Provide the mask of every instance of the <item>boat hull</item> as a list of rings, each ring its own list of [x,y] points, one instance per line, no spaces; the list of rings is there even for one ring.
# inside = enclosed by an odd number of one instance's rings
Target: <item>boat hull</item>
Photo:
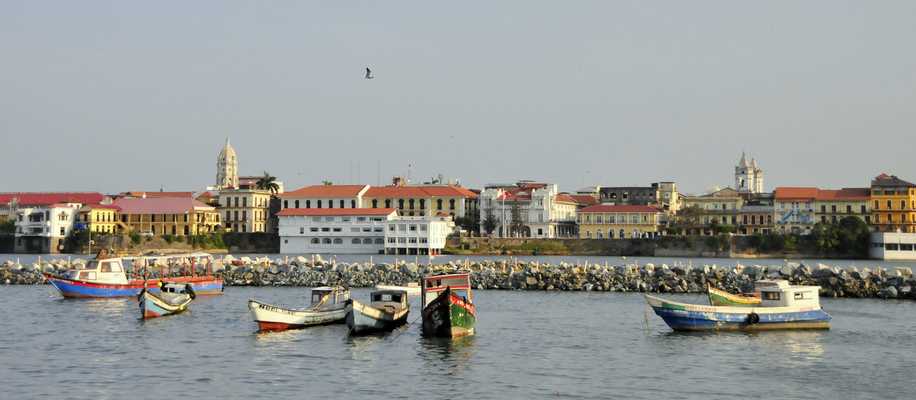
[[[712,287],[708,287],[708,297],[711,305],[716,306],[750,307],[759,307],[761,301],[759,296],[739,295],[734,294],[721,290]]]
[[[154,318],[176,314],[186,311],[192,299],[189,295],[187,299],[179,304],[171,304],[161,299],[151,292],[143,291],[139,298],[139,305],[141,313],[141,318],[146,319]]]
[[[409,308],[398,310],[392,313],[384,310],[367,305],[355,300],[351,300],[347,308],[346,321],[349,331],[351,335],[356,335],[372,333],[387,332],[405,324],[409,312]]]
[[[137,280],[131,281],[126,284],[102,284],[62,278],[51,275],[46,275],[47,280],[66,298],[101,298],[132,297],[137,296],[145,286],[148,291],[157,292],[159,280]],[[196,295],[215,295],[222,294],[223,288],[223,280],[210,276],[201,276],[199,277],[180,277],[164,279],[164,282],[181,283],[190,283]]]
[[[657,315],[662,318],[669,327],[676,331],[751,331],[784,330],[829,329],[832,317],[820,308],[786,307],[746,307],[706,306],[673,302],[646,295],[647,301]]]
[[[287,309],[253,300],[249,300],[248,307],[259,327],[259,331],[279,331],[331,324],[344,323],[346,319],[347,311],[345,304],[338,304],[325,309]]]
[[[422,332],[424,336],[453,338],[473,335],[475,331],[476,319],[476,308],[470,303],[446,289],[422,310]]]

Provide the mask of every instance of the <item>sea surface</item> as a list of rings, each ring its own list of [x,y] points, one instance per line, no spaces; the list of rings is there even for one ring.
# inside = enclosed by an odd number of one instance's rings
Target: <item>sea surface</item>
[[[640,294],[581,292],[475,291],[478,314],[477,336],[455,340],[427,339],[420,336],[416,301],[407,326],[386,335],[350,338],[343,324],[260,335],[246,308],[249,297],[287,305],[304,306],[309,294],[305,288],[227,288],[223,296],[198,297],[188,313],[141,322],[136,299],[63,300],[51,286],[0,286],[0,398],[113,399],[213,398],[218,399],[282,398],[547,399],[723,399],[746,398],[795,399],[911,398],[916,389],[916,302],[851,299],[823,299],[823,307],[834,317],[831,331],[697,334],[674,333],[648,309]],[[677,300],[703,302],[702,295],[670,295]],[[354,298],[367,298],[368,289],[353,291]]]

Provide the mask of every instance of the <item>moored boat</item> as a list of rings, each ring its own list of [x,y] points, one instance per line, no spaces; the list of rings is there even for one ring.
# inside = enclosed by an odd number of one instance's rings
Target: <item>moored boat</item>
[[[819,303],[818,286],[791,286],[786,280],[777,281],[759,281],[757,285],[761,293],[761,302],[759,306],[712,306],[682,303],[664,299],[649,295],[644,295],[647,301],[657,315],[663,319],[669,327],[676,331],[752,331],[794,329],[829,329],[832,317],[821,308]]]
[[[474,304],[469,274],[465,273],[430,276],[423,279],[421,287],[422,323],[422,332],[424,336],[453,338],[475,334],[476,316],[476,308]]]
[[[758,291],[753,294],[733,294],[726,291],[715,288],[710,285],[707,285],[707,289],[710,305],[715,306],[751,307],[760,305],[760,292]]]
[[[142,290],[138,298],[142,318],[147,319],[180,313],[185,311],[190,303],[196,296],[190,284],[160,283],[158,292],[154,293],[148,290]]]
[[[420,286],[415,282],[410,282],[405,286],[380,284],[376,285],[376,290],[401,290],[407,292],[408,295],[413,296],[419,296],[421,292]]]
[[[397,327],[405,324],[409,313],[409,305],[407,293],[401,290],[381,290],[371,292],[370,296],[371,302],[367,304],[351,299],[347,308],[346,322],[351,335],[391,331]]]
[[[249,299],[248,306],[256,323],[258,323],[260,331],[279,331],[302,328],[313,326],[338,323],[344,323],[347,315],[347,303],[350,298],[350,292],[348,288],[338,287],[320,287],[311,289],[311,307],[300,309],[291,309],[265,303],[253,299]]]
[[[223,290],[223,280],[212,275],[171,277],[160,279],[128,279],[123,260],[119,257],[104,257],[101,253],[99,258],[89,261],[84,268],[67,270],[60,275],[44,274],[45,278],[66,298],[94,298],[127,297],[137,296],[144,288],[148,291],[158,292],[160,281],[166,283],[189,284],[197,295],[221,294]]]

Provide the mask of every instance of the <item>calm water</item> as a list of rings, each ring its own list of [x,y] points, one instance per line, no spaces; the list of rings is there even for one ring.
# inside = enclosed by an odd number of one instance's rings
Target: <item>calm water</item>
[[[103,300],[63,300],[48,286],[0,286],[3,317],[0,326],[0,397],[7,399],[34,398],[161,398],[184,393],[191,398],[238,398],[295,396],[305,398],[491,398],[763,398],[902,398],[916,393],[916,302],[861,300],[824,300],[824,306],[834,317],[833,330],[818,332],[773,332],[757,334],[673,334],[655,315],[649,315],[642,297],[635,294],[478,291],[479,323],[477,336],[454,341],[421,339],[417,322],[389,335],[348,339],[343,325],[260,335],[246,310],[246,299],[253,297],[296,306],[305,302],[307,290],[289,288],[228,288],[225,295],[198,299],[187,314],[140,322],[136,302],[131,299]],[[701,296],[683,295],[680,300],[701,301]],[[355,290],[354,297],[366,297],[367,290]]]

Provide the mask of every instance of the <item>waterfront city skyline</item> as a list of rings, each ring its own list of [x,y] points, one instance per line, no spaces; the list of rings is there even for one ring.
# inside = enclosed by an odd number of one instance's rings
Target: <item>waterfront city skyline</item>
[[[270,8],[238,2],[212,8],[202,4],[135,4],[6,2],[0,15],[0,48],[6,56],[0,74],[4,179],[0,191],[48,191],[199,190],[214,183],[215,155],[228,136],[239,153],[239,173],[256,176],[267,170],[292,188],[321,182],[383,184],[411,169],[416,182],[440,173],[470,187],[527,178],[558,183],[565,192],[587,185],[642,185],[661,180],[675,180],[683,192],[697,193],[732,184],[732,170],[742,150],[755,157],[766,171],[766,191],[776,186],[863,187],[881,171],[916,180],[916,161],[906,153],[916,121],[909,109],[916,91],[916,56],[904,51],[916,31],[909,19],[916,5],[907,2],[872,4],[830,2],[745,4],[727,2],[648,4],[637,2],[554,4],[505,3],[476,7],[416,3],[335,5],[287,4]],[[362,79],[367,65],[376,79]]]

